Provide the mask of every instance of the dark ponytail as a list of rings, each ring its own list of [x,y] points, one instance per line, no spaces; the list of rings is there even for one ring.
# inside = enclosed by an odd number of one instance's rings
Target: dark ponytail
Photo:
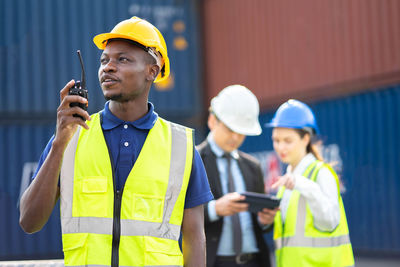
[[[317,160],[324,161],[324,160],[322,156],[314,142],[314,135],[312,132],[301,129],[294,129],[300,136],[302,139],[307,133],[310,137],[310,141],[306,148],[307,153],[312,153]]]

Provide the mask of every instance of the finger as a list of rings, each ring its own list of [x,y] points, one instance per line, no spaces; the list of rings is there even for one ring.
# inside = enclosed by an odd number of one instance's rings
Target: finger
[[[271,186],[272,189],[276,189],[284,184],[286,180],[284,179],[286,178],[282,177],[273,184]]]
[[[230,192],[225,195],[227,195],[231,197],[232,198],[239,198],[241,195],[237,192]]]
[[[90,118],[88,112],[77,106],[73,106],[75,107],[65,108],[67,109],[62,109],[62,113],[60,113],[64,116],[71,116],[75,115],[75,114],[80,116],[84,118],[85,120],[89,120]]]
[[[86,98],[76,95],[68,95],[64,97],[60,105],[60,107],[69,107],[71,103],[80,103],[87,106],[88,104],[88,100]]]
[[[233,202],[232,206],[234,207],[241,208],[248,208],[249,204],[248,203],[240,202]]]
[[[264,221],[267,220],[269,220],[272,216],[268,214],[266,214],[260,211],[260,212],[257,213],[257,216]]]
[[[266,215],[271,214],[272,210],[266,208],[262,209],[259,213],[264,214]]]
[[[68,128],[71,126],[78,126],[78,125],[88,130],[89,128],[85,121],[84,121],[79,117],[67,116],[69,117],[64,117],[60,126],[61,128],[66,129],[64,128]]]
[[[280,208],[271,209],[265,208],[261,211],[260,212],[267,215],[275,215],[276,213],[279,209]]]
[[[268,215],[262,214],[264,213],[259,212],[258,214],[258,218],[261,223],[265,224],[269,224],[273,223],[274,219],[274,216]]]
[[[265,209],[264,209],[258,213],[261,214],[259,215],[269,218],[274,217],[276,214],[277,210],[271,210],[265,211]]]
[[[235,204],[231,206],[232,208],[235,212],[239,212],[248,210],[248,206],[250,206],[246,203],[237,203],[239,204]]]
[[[69,89],[73,87],[75,83],[74,79],[70,80],[60,92],[60,103],[61,103],[66,95],[68,95],[69,91]]]
[[[286,175],[284,175],[283,177],[282,175],[281,182],[281,186],[286,186],[289,180],[290,180],[290,176]]]
[[[292,187],[294,187],[296,183],[296,177],[293,175],[292,174],[290,179],[292,184]]]
[[[89,128],[89,126],[85,123],[87,122],[83,121],[80,117],[72,117],[69,121],[70,124],[73,125],[79,125],[84,128],[88,130]]]
[[[75,107],[71,107],[71,103],[78,103],[83,105],[87,105],[87,100],[84,98],[80,96],[74,95],[69,95],[65,97],[64,98],[60,105],[58,106],[57,111],[58,112],[64,110],[68,110]],[[77,106],[78,108],[80,107],[78,106]]]
[[[86,129],[90,129],[89,128],[85,121],[90,119],[90,117],[88,113],[82,109],[78,107],[72,107],[74,108],[64,109],[59,111],[57,117],[58,124],[60,125],[60,129],[62,129],[70,126],[71,125],[79,125]],[[82,117],[78,117],[74,116],[75,114],[80,116]]]
[[[83,121],[80,117],[79,120],[78,124],[87,130],[89,130],[89,127],[85,121]]]
[[[72,114],[72,116],[77,115],[81,116],[81,118],[82,116],[81,121],[83,117],[84,121],[89,120],[91,120],[89,113],[83,109],[77,106],[75,106],[71,108],[70,111]]]
[[[241,201],[245,200],[245,196],[238,194],[240,193],[234,192],[231,194],[231,199],[234,201]]]

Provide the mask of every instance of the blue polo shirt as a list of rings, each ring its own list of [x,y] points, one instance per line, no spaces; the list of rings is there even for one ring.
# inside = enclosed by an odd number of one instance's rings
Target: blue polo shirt
[[[159,115],[154,110],[152,103],[148,102],[149,111],[145,116],[133,122],[127,122],[120,119],[113,115],[109,109],[109,102],[106,102],[104,109],[101,111],[102,115],[102,127],[105,139],[111,155],[115,176],[116,188],[121,190],[142,148],[149,131],[154,125]],[[200,156],[196,149],[195,149],[190,178],[185,200],[185,208],[191,208],[205,203],[213,199],[204,166]],[[39,159],[38,166],[32,178],[34,179],[47,156],[50,150],[54,137],[52,136]]]

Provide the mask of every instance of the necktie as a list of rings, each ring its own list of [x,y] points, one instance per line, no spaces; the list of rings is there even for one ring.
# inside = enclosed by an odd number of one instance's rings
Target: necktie
[[[238,213],[235,214],[231,216],[232,221],[233,247],[235,254],[237,255],[241,254],[242,246],[242,231],[241,231],[239,215]],[[227,160],[228,185],[228,191],[231,192],[236,192],[235,187],[232,175],[231,168],[231,158],[232,160],[230,153],[225,153],[224,156]]]

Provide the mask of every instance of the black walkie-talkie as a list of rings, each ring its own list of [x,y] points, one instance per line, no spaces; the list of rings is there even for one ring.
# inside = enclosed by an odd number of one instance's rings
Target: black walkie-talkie
[[[81,81],[76,81],[74,87],[70,88],[69,91],[69,95],[78,95],[87,99],[88,99],[88,92],[86,88],[85,76],[85,72],[83,62],[81,55],[80,50],[76,50],[80,61],[81,67]],[[87,109],[87,105],[82,103],[76,102],[72,102],[74,103],[70,103],[70,107],[78,106],[79,107],[86,111]],[[85,120],[83,117],[77,114],[72,115],[75,117],[79,117],[83,120]]]

